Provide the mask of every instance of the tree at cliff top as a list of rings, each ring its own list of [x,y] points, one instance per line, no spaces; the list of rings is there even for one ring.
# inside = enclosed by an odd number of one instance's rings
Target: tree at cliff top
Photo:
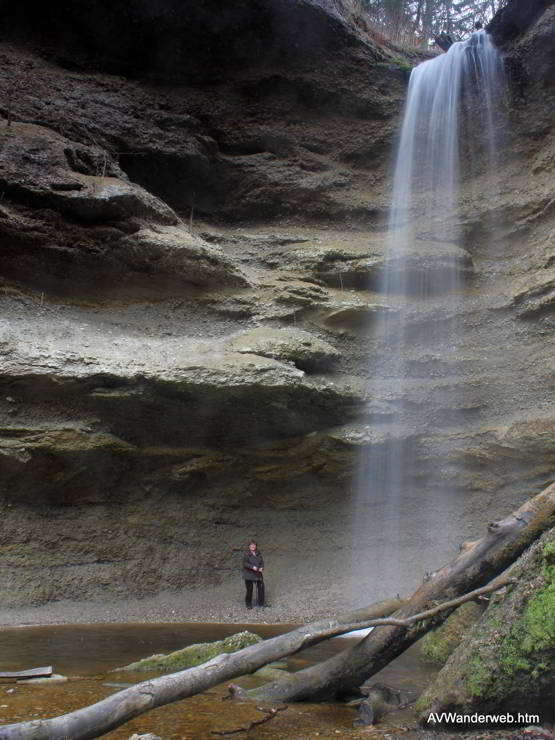
[[[448,33],[458,40],[468,36],[472,31],[476,22],[487,24],[498,10],[506,4],[506,0],[351,0],[352,4],[388,37],[395,41],[426,46],[438,35],[443,32]]]

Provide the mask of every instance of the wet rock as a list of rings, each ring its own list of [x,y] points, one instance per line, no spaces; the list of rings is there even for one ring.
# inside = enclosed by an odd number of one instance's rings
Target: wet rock
[[[344,536],[360,454],[387,455],[387,449],[409,451],[412,500],[401,521],[402,550],[396,588],[408,590],[421,578],[425,559],[445,560],[461,529],[481,527],[485,505],[493,518],[553,477],[553,435],[548,426],[552,356],[547,340],[552,219],[553,104],[552,10],[507,50],[507,63],[520,69],[507,101],[514,138],[499,158],[501,192],[473,158],[465,169],[461,226],[467,253],[425,239],[430,226],[420,223],[407,277],[416,287],[407,304],[412,346],[403,359],[409,377],[401,383],[388,363],[387,339],[365,331],[384,310],[395,323],[395,302],[375,294],[385,266],[383,220],[389,196],[388,161],[406,88],[406,73],[391,69],[392,54],[345,23],[339,3],[292,0],[227,4],[224,14],[217,3],[144,2],[133,24],[122,5],[107,17],[102,3],[90,2],[87,13],[23,1],[7,8],[0,85],[5,193],[0,200],[1,302],[0,484],[3,500],[1,591],[14,604],[44,603],[61,597],[100,600],[233,582],[234,549],[246,530],[267,534],[276,574],[291,572],[309,522],[320,534],[300,581],[315,578],[325,595],[346,573],[332,570],[349,549]],[[303,330],[320,341],[331,335],[334,352],[311,343],[310,350],[234,349],[228,343],[264,323]],[[451,265],[465,278],[464,295],[422,298],[416,286],[432,284]],[[447,512],[452,532],[430,538],[425,549],[413,534],[430,526],[429,510]],[[372,572],[374,549],[388,546],[378,530],[357,546]],[[428,490],[425,472],[440,460],[446,490]],[[376,597],[389,596],[390,581],[377,571],[369,587]],[[391,422],[400,407],[408,413],[401,424]],[[495,235],[488,225],[503,224]]]
[[[307,283],[303,281],[292,279],[288,279],[278,292],[276,299],[277,304],[282,304],[295,310],[301,308],[317,306],[327,299],[327,292],[319,286]]]
[[[183,227],[154,228],[150,227],[123,238],[118,241],[114,248],[119,258],[132,269],[146,271],[150,273],[162,273],[182,277],[184,281],[194,285],[205,286],[209,285],[246,287],[249,283],[241,270],[229,260],[218,247],[206,243],[200,238],[190,233]]]
[[[497,43],[502,44],[521,34],[529,28],[548,7],[552,4],[550,0],[514,0],[500,10],[495,16],[488,26],[487,29]]]
[[[472,257],[465,249],[451,245],[425,245],[417,242],[407,255],[389,255],[382,258],[358,263],[355,275],[362,280],[365,275],[367,284],[375,290],[383,290],[385,272],[392,286],[402,286],[403,290],[411,294],[424,295],[451,291],[453,287],[451,281],[454,272],[458,273],[461,279],[467,279],[474,271]]]
[[[12,118],[42,122],[71,131],[72,138],[93,137],[116,154],[129,177],[181,212],[223,217],[230,220],[257,218],[281,219],[284,214],[296,216],[301,206],[308,217],[345,220],[363,208],[369,221],[377,219],[375,202],[382,187],[383,171],[376,178],[376,192],[361,198],[352,181],[369,179],[348,167],[338,172],[334,164],[347,140],[350,151],[354,140],[373,141],[373,171],[393,134],[392,117],[398,111],[405,81],[387,67],[374,68],[375,61],[395,56],[368,37],[356,40],[356,53],[350,51],[353,30],[337,10],[317,3],[276,0],[245,6],[236,1],[216,26],[212,21],[217,6],[183,6],[167,0],[163,5],[137,11],[131,24],[127,11],[114,10],[107,21],[100,4],[91,5],[87,19],[45,14],[42,20],[35,16],[41,37],[35,40],[43,54],[73,68],[95,70],[96,75],[71,75],[63,81],[52,67],[44,74],[43,65],[27,64],[7,75]],[[27,20],[29,15],[15,10],[4,23],[16,37],[23,25],[26,34],[35,35]],[[137,79],[166,80],[162,90],[150,85],[147,95],[140,84],[127,84],[125,94],[116,73]],[[326,117],[329,125],[316,124],[313,131],[304,124],[307,116],[314,118]],[[41,89],[41,96],[28,96],[29,78]],[[346,138],[343,119],[360,131]],[[188,91],[175,95],[171,84],[177,82]],[[90,42],[74,47],[74,33]],[[113,38],[118,50],[113,56],[108,38]],[[176,42],[186,34],[188,43],[184,46]],[[150,53],[145,53],[144,39],[148,37]],[[350,78],[347,88],[339,80]],[[165,48],[163,56],[153,50]],[[374,69],[371,81],[367,71]]]
[[[234,351],[241,353],[249,353],[284,361],[292,362],[299,368],[310,372],[319,368],[326,369],[338,359],[340,354],[334,347],[304,330],[291,328],[274,329],[263,327],[242,334],[230,342],[230,348]]]
[[[78,152],[93,160],[100,158],[101,152],[82,145],[76,147],[73,143],[51,130],[31,124],[13,123],[2,131],[2,160],[0,164],[0,185],[6,194],[18,202],[30,204],[38,208],[51,208],[65,215],[87,223],[94,223],[126,220],[135,217],[159,223],[177,224],[177,217],[167,205],[140,187],[120,178],[123,174],[118,166],[98,163],[97,172],[93,175],[71,170]],[[109,171],[114,172],[114,176],[108,175]]]
[[[245,647],[256,644],[263,640],[257,635],[247,631],[243,631],[221,640],[209,643],[202,643],[194,644],[180,650],[174,651],[168,654],[157,654],[117,669],[111,672],[128,671],[153,671],[172,672],[199,665],[223,653],[232,653]]]
[[[464,280],[474,272],[472,256],[464,249],[451,245],[443,244],[439,245],[416,241],[407,254],[398,255],[385,253],[383,240],[379,243],[375,237],[366,239],[366,244],[360,241],[352,245],[332,244],[314,246],[306,250],[296,250],[289,253],[289,257],[296,258],[303,269],[310,270],[314,275],[327,284],[339,288],[369,288],[376,291],[383,291],[385,271],[389,274],[390,285],[401,285],[408,293],[415,294],[439,293],[451,290],[451,286],[445,282],[446,276],[451,275],[455,269]]]
[[[522,286],[518,293],[514,295],[512,303],[516,308],[519,315],[525,317],[538,315],[552,313],[555,305],[555,270],[549,269],[537,274],[532,282]]]
[[[428,660],[439,665],[445,664],[451,654],[464,638],[466,632],[480,617],[484,609],[483,605],[472,601],[462,605],[442,624],[436,629],[426,634],[419,644],[422,655]]]
[[[353,726],[363,726],[376,724],[388,713],[411,701],[415,697],[409,692],[400,690],[381,684],[378,683],[374,684],[361,686],[360,690],[367,698],[361,702],[359,711],[360,717],[353,722]]]
[[[331,310],[322,313],[323,322],[330,327],[350,330],[358,332],[361,331],[370,331],[375,322],[380,316],[397,312],[398,308],[379,302],[373,303],[365,302],[354,295],[352,298],[342,300],[338,299],[330,306]]]
[[[484,466],[494,464],[496,460],[503,461],[506,465],[510,460],[523,459],[545,463],[554,461],[555,424],[554,420],[548,416],[543,415],[536,418],[522,419],[511,424],[477,430],[474,439],[467,442],[464,455],[470,463]]]

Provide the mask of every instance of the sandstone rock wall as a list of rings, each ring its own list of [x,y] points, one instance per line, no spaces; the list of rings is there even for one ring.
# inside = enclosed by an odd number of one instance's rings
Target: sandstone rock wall
[[[470,166],[464,190],[464,248],[419,246],[408,265],[419,276],[456,261],[465,277],[464,302],[445,294],[410,307],[416,342],[407,360],[412,378],[403,391],[413,414],[401,429],[389,423],[400,396],[394,380],[384,396],[372,396],[372,376],[389,377],[385,339],[371,331],[377,314],[399,310],[375,291],[383,264],[383,222],[389,196],[390,154],[404,98],[407,62],[354,31],[332,6],[300,0],[230,3],[217,15],[212,3],[136,3],[131,27],[128,4],[92,2],[89,15],[74,16],[71,3],[29,16],[26,1],[11,8],[0,53],[6,74],[0,82],[0,191],[1,302],[0,393],[1,576],[6,605],[36,604],[59,598],[92,599],[148,594],[237,578],[237,556],[246,538],[257,535],[272,566],[272,588],[293,591],[309,579],[340,598],[353,552],[365,566],[364,601],[408,588],[486,521],[544,486],[553,474],[552,353],[550,342],[553,278],[553,58],[546,42],[553,34],[553,7],[534,19],[506,46],[512,77],[499,173]],[[383,539],[383,501],[371,501],[377,515],[364,543],[347,539],[359,454],[371,448],[378,454],[393,443],[407,451],[412,483],[402,516],[401,548]],[[456,369],[444,360],[445,325],[464,325],[464,345]],[[435,491],[424,486],[426,468],[442,465],[442,485]],[[384,582],[382,562],[396,559],[398,583]]]

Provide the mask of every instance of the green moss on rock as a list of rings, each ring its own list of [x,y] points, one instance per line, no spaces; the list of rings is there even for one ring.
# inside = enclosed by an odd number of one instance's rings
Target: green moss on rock
[[[548,542],[538,549],[536,560],[539,566],[540,578],[545,585],[527,599],[519,617],[512,621],[509,632],[500,641],[497,653],[498,666],[496,671],[490,670],[489,662],[484,659],[489,646],[477,651],[470,660],[467,684],[469,692],[472,696],[485,698],[510,693],[514,685],[525,680],[534,682],[541,678],[541,674],[553,669],[553,660],[555,652],[555,567],[550,564],[550,559],[555,556],[555,542]],[[502,629],[502,623],[493,612],[489,618],[489,627]],[[502,610],[502,604],[498,604],[498,609]]]
[[[523,617],[513,627],[509,636],[503,641],[501,662],[506,670],[523,669],[534,669],[528,657],[555,647],[555,584],[551,584],[531,598]]]
[[[555,690],[555,610],[555,529],[551,529],[522,555],[515,569],[516,583],[492,596],[489,607],[477,624],[472,628],[440,672],[435,682],[420,698],[417,707],[423,721],[428,711],[452,711],[466,713],[478,710],[537,712],[543,717],[551,717],[553,712],[552,696]]]
[[[157,654],[115,670],[118,671],[151,671],[174,672],[199,665],[223,653],[232,653],[245,647],[258,643],[263,640],[259,636],[248,631],[243,631],[232,635],[222,640],[206,643],[197,643],[167,654]]]
[[[422,639],[420,646],[422,655],[430,662],[440,665],[444,664],[454,650],[460,643],[469,627],[481,616],[483,610],[476,602],[469,602],[462,605],[441,625],[435,630],[430,632]]]

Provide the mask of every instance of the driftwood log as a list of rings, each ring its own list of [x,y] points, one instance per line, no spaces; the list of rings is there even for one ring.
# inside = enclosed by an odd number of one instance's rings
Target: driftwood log
[[[41,677],[48,677],[52,675],[53,671],[53,666],[46,666],[44,667],[40,667],[20,671],[10,672],[0,672],[0,678],[8,678],[21,679]]]
[[[393,617],[402,620],[434,607],[441,598],[457,596],[486,583],[509,566],[539,535],[548,526],[555,511],[555,483],[502,520],[489,524],[487,533],[482,539],[462,545],[460,554],[452,561],[429,576],[404,606],[394,613]],[[261,701],[289,702],[294,701],[330,699],[356,688],[407,649],[433,626],[447,617],[451,611],[445,610],[433,620],[418,620],[408,628],[404,626],[388,626],[374,631],[354,646],[345,650],[322,663],[289,675],[283,679],[243,693],[248,697]]]
[[[543,530],[555,512],[555,483],[505,519],[490,525],[486,537],[465,545],[457,558],[431,576],[406,603],[396,598],[331,619],[319,621],[230,654],[221,655],[199,666],[138,684],[91,705],[59,717],[0,726],[0,740],[91,740],[102,735],[147,711],[191,696],[237,676],[250,673],[268,663],[334,636],[366,627],[388,624],[383,629],[375,630],[354,647],[319,665],[292,675],[292,679],[266,685],[247,695],[269,696],[271,700],[285,701],[287,696],[299,699],[334,695],[348,686],[357,686],[403,651],[434,624],[440,613],[446,614],[463,601],[500,587],[505,581],[500,579],[485,587],[460,597],[465,587],[486,585],[493,576],[506,569]],[[437,602],[446,595],[458,597],[443,604]],[[389,621],[385,616],[393,613]]]

